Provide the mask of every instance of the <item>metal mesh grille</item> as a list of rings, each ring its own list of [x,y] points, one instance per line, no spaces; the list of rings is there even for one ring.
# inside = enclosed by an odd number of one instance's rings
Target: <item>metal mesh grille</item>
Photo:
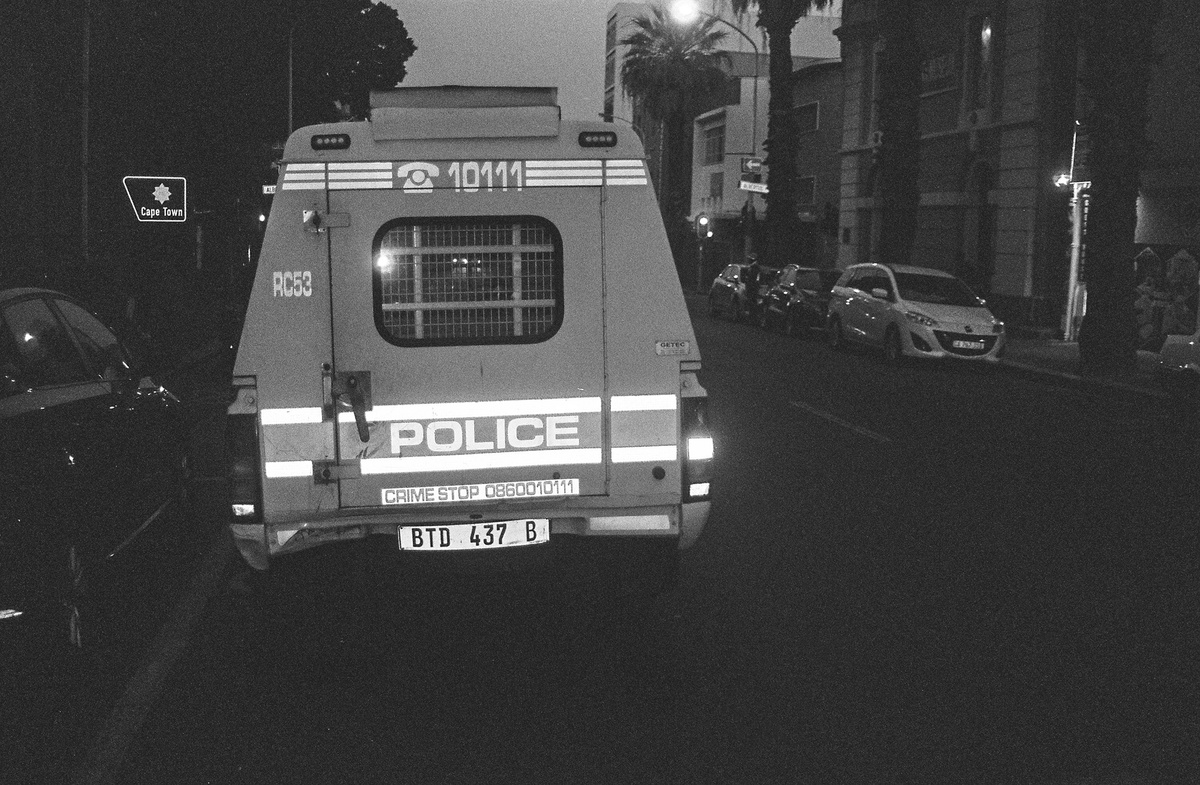
[[[398,224],[388,228],[381,240],[376,261],[380,295],[377,301],[383,327],[390,338],[405,341],[458,341],[474,343],[505,339],[538,340],[554,331],[561,308],[558,253],[551,226],[540,218],[515,221],[504,220]]]

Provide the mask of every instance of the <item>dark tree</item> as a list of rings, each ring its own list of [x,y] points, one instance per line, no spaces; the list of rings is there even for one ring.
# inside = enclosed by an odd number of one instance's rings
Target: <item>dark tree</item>
[[[792,105],[792,75],[791,34],[798,20],[810,10],[827,7],[829,0],[734,0],[731,7],[740,14],[752,5],[758,8],[758,25],[766,30],[770,54],[768,83],[770,96],[767,137],[765,142],[768,192],[765,196],[767,238],[764,262],[771,266],[783,266],[792,256],[800,235],[797,202],[795,161],[798,149],[798,136]]]
[[[1133,302],[1135,285],[1133,259],[1141,169],[1147,150],[1146,122],[1148,89],[1155,64],[1154,30],[1163,10],[1162,0],[1141,0],[1134,11],[1122,0],[1085,0],[1079,3],[1080,42],[1085,56],[1081,80],[1083,122],[1089,133],[1090,200],[1087,227],[1087,311],[1080,331],[1080,358],[1085,372],[1110,375],[1131,367],[1136,363],[1136,328]]]

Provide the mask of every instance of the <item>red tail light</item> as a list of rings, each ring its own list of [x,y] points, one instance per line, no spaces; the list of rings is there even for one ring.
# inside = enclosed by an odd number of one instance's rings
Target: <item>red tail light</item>
[[[707,420],[707,397],[683,397],[681,401],[681,429],[683,452],[683,498],[684,502],[709,500],[711,494],[712,461],[714,452],[714,444]]]
[[[262,521],[262,495],[261,472],[258,444],[256,416],[252,414],[237,414],[227,416],[226,440],[231,513],[235,521],[248,523]]]

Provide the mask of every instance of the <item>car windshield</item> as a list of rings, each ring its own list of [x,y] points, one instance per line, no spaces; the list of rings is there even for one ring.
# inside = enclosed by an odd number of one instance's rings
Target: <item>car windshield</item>
[[[895,275],[901,298],[907,301],[970,307],[980,307],[980,302],[967,286],[957,278],[916,273],[907,273],[897,272]]]

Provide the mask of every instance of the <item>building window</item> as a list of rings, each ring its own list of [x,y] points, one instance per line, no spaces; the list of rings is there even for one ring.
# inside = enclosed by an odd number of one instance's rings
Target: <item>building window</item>
[[[797,204],[802,205],[811,205],[815,204],[815,176],[798,177],[796,190],[797,196]]]
[[[997,37],[992,17],[986,15],[972,18],[968,32],[967,89],[968,110],[983,109],[991,106],[994,74],[996,66],[996,57]]]
[[[715,203],[720,202],[723,198],[723,194],[724,172],[712,172],[709,178],[709,196]]]
[[[725,134],[725,125],[721,124],[708,127],[703,130],[703,164],[721,164],[724,160]]]
[[[811,103],[803,104],[795,108],[795,117],[797,133],[806,133],[818,131],[819,125],[819,102],[813,102]]]
[[[428,218],[393,221],[384,225],[376,237],[374,259],[374,318],[380,334],[391,343],[402,346],[455,345],[541,342],[556,333],[563,319],[562,239],[554,225],[540,217],[504,217],[496,218]]]

